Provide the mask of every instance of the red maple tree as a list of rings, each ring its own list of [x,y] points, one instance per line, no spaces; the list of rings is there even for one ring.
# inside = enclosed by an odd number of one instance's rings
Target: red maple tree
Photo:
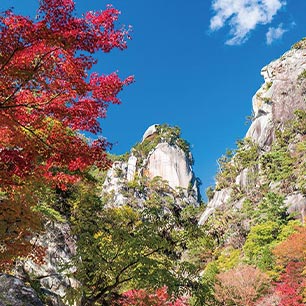
[[[100,12],[89,12],[82,17],[74,17],[74,0],[40,0],[39,19],[34,21],[27,17],[16,15],[10,10],[0,14],[0,185],[2,190],[17,184],[28,175],[35,175],[54,182],[63,189],[68,182],[74,182],[78,177],[78,173],[93,164],[103,167],[108,166],[105,151],[108,143],[102,138],[89,143],[76,132],[85,131],[96,134],[101,131],[98,119],[106,116],[107,106],[111,103],[120,103],[117,95],[123,87],[134,80],[131,76],[122,81],[115,72],[109,75],[99,75],[95,73],[89,73],[95,62],[91,54],[99,50],[107,52],[114,48],[125,49],[128,30],[115,28],[115,23],[120,12],[111,6]]]
[[[175,298],[168,294],[166,285],[163,287],[158,289],[152,293],[148,293],[145,289],[134,290],[130,290],[124,293],[122,298],[115,304],[118,306],[128,306],[132,305],[137,306],[188,306],[189,304],[186,298]]]
[[[299,306],[306,305],[303,301],[303,296],[305,299],[306,280],[305,282],[306,260],[306,228],[302,226],[296,228],[296,232],[290,235],[287,239],[276,246],[273,251],[279,265],[280,266],[285,267],[279,279],[275,285],[275,292],[279,293],[280,299],[279,306],[287,306],[285,305]]]
[[[121,80],[117,74],[101,75],[90,71],[96,62],[92,55],[98,51],[108,52],[114,48],[125,49],[129,29],[117,28],[116,23],[120,12],[111,6],[107,6],[104,11],[87,13],[82,17],[76,17],[74,13],[75,5],[73,0],[40,0],[37,20],[15,14],[10,10],[0,13],[0,190],[0,267],[11,263],[15,257],[27,254],[32,250],[29,240],[33,232],[40,228],[41,218],[32,211],[32,206],[38,204],[40,200],[38,194],[43,190],[42,183],[63,189],[80,179],[82,173],[92,165],[106,169],[110,164],[105,154],[108,144],[104,138],[95,137],[96,141],[88,142],[80,132],[88,132],[97,135],[102,131],[98,120],[105,117],[108,105],[112,103],[121,103],[117,96],[124,86],[134,81],[132,76]]]
[[[280,296],[280,301],[279,306],[288,306],[286,305],[295,306],[301,306],[305,305],[303,302],[303,297],[301,293],[303,289],[305,284],[303,284],[304,278],[302,274],[303,266],[303,262],[292,262],[294,261],[288,263],[284,272],[282,273],[278,282],[276,285],[275,290]]]

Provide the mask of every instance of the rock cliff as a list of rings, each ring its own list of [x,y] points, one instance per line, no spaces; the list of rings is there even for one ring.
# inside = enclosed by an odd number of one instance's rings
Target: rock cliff
[[[203,224],[218,211],[228,210],[229,208],[240,209],[245,200],[251,200],[253,204],[259,203],[263,196],[263,186],[267,187],[265,192],[271,191],[279,193],[285,197],[284,203],[288,206],[288,212],[296,212],[302,220],[305,215],[306,204],[305,179],[306,174],[305,163],[305,152],[304,148],[305,140],[305,116],[303,112],[306,108],[306,80],[305,76],[306,66],[306,42],[302,40],[280,58],[270,63],[261,70],[261,74],[264,78],[264,82],[253,98],[253,119],[244,139],[241,143],[233,156],[221,158],[220,172],[216,178],[216,186],[212,196],[209,200],[206,209],[200,217],[199,224]]]
[[[305,49],[302,48],[298,49],[293,49],[284,54],[281,58],[272,62],[261,70],[261,74],[264,79],[264,83],[254,96],[252,101],[254,117],[253,121],[246,135],[255,141],[263,149],[268,149],[274,140],[275,129],[281,128],[282,124],[292,118],[295,110],[300,109],[305,109],[305,92],[304,80],[299,77],[306,68]]]
[[[44,305],[33,288],[32,288],[19,279],[7,274],[0,274],[0,306],[6,306],[10,305],[19,306],[42,306]]]
[[[34,245],[42,247],[45,251],[45,255],[43,261],[38,263],[30,258],[16,262],[15,276],[24,281],[34,285],[38,292],[43,298],[44,303],[48,305],[54,305],[59,306],[64,305],[63,300],[66,294],[67,289],[72,287],[74,288],[78,286],[78,284],[75,279],[67,277],[66,275],[68,271],[65,269],[65,265],[69,264],[71,257],[75,254],[76,248],[75,239],[72,235],[69,223],[62,222],[46,221],[44,232],[40,235],[32,239]],[[26,305],[33,305],[31,304],[23,304]]]
[[[190,205],[188,204],[198,205],[200,196],[198,189],[198,181],[195,176],[192,169],[193,159],[187,142],[180,138],[180,132],[178,128],[165,125],[155,125],[149,127],[145,132],[140,143],[137,144],[132,148],[130,153],[125,155],[123,160],[116,160],[111,168],[107,173],[105,181],[103,185],[103,194],[111,195],[112,199],[111,203],[114,205],[122,205],[129,201],[129,196],[126,192],[127,186],[138,185],[146,185],[145,181],[150,181],[156,178],[163,180],[170,187],[172,195],[177,196],[182,205]],[[145,187],[136,197],[139,205],[146,196]],[[184,194],[183,198],[180,193]]]

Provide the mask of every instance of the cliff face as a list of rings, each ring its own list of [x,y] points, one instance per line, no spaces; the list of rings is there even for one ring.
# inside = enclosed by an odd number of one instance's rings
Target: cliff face
[[[124,160],[115,161],[112,167],[108,172],[102,189],[104,194],[112,197],[111,201],[112,205],[121,205],[125,204],[130,200],[131,194],[127,194],[127,187],[131,186],[138,187],[143,186],[142,191],[138,190],[135,194],[135,200],[140,205],[146,197],[147,182],[158,179],[164,181],[168,185],[170,194],[178,199],[182,205],[197,205],[199,201],[198,183],[193,172],[192,167],[193,162],[188,143],[183,140],[179,137],[179,129],[163,125],[153,125],[148,128],[144,134],[141,142],[134,146],[129,154],[125,155]]]
[[[148,161],[146,167],[148,177],[151,179],[158,176],[165,180],[169,182],[169,186],[174,189],[178,187],[183,188],[187,190],[189,184],[192,184],[193,174],[190,164],[188,160],[184,151],[176,147],[172,146],[167,143],[159,143],[156,147],[148,157]]]
[[[33,245],[38,245],[46,250],[43,262],[38,263],[30,258],[17,262],[15,269],[15,276],[24,281],[29,283],[37,289],[37,293],[44,297],[44,302],[48,305],[60,306],[64,305],[63,300],[66,294],[67,289],[78,287],[78,282],[74,279],[66,276],[69,271],[65,270],[65,265],[70,263],[71,257],[76,254],[76,243],[75,239],[72,235],[70,226],[68,222],[59,222],[49,221],[44,226],[45,230],[42,234],[32,239]],[[27,301],[27,295],[19,294],[20,300],[20,304],[15,305],[37,305],[35,304],[22,304],[22,302]],[[8,297],[14,299],[16,291],[12,289]],[[2,289],[0,286],[0,295]]]
[[[260,187],[267,186],[266,190],[274,191],[283,195],[289,212],[297,212],[302,219],[305,214],[306,204],[304,180],[306,174],[305,165],[305,152],[302,148],[305,141],[304,129],[305,119],[302,113],[296,114],[298,110],[306,111],[306,80],[305,76],[306,66],[306,48],[305,39],[297,44],[280,58],[270,63],[261,70],[261,74],[264,78],[264,83],[253,97],[253,121],[246,135],[242,145],[236,150],[236,154],[225,161],[223,159],[220,173],[216,176],[216,187],[213,195],[199,221],[203,225],[216,211],[230,208],[241,209],[244,201],[249,198],[255,204],[259,202],[262,197]],[[273,177],[273,172],[283,172],[278,177]],[[300,128],[293,128],[294,125],[300,125]],[[288,170],[287,176],[283,173]],[[250,158],[245,158],[248,153]],[[284,160],[286,156],[287,164]]]
[[[23,282],[19,279],[7,274],[0,274],[0,294],[1,298],[0,303],[1,306],[13,305],[16,306],[23,306],[27,305],[36,306],[42,306],[44,305],[38,297],[34,289],[30,288]]]
[[[294,111],[298,109],[305,109],[305,80],[299,77],[306,68],[305,49],[293,49],[284,54],[281,58],[272,62],[261,70],[261,74],[264,79],[264,83],[254,96],[252,102],[253,105],[254,119],[246,135],[259,144],[260,148],[268,150],[274,140],[275,129],[281,128],[283,123],[293,118]]]

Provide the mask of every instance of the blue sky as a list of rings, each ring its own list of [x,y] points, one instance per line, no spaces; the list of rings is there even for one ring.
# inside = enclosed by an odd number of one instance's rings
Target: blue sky
[[[127,151],[141,139],[143,133],[150,124],[165,123],[181,127],[183,137],[192,145],[192,150],[195,160],[194,171],[203,183],[203,191],[208,186],[213,184],[217,168],[216,160],[229,148],[235,148],[236,140],[243,138],[247,130],[246,119],[252,112],[251,98],[263,82],[260,72],[261,68],[284,53],[297,41],[306,36],[306,0],[195,0],[191,1],[175,0],[132,0],[126,1],[76,0],[77,14],[90,10],[102,10],[110,2],[122,12],[118,24],[133,25],[132,39],[128,44],[128,49],[124,51],[115,51],[109,54],[97,54],[98,64],[95,70],[102,74],[118,70],[120,76],[134,75],[136,82],[125,89],[120,95],[123,104],[109,107],[108,118],[102,121],[103,135],[114,144],[112,153],[121,154]],[[34,15],[39,1],[1,0],[0,7],[1,11],[13,6],[15,12],[25,15]]]

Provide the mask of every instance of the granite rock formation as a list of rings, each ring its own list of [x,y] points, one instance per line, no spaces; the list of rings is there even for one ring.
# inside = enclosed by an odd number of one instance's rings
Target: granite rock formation
[[[123,160],[115,161],[112,167],[108,172],[103,187],[103,194],[111,195],[112,201],[112,205],[122,205],[126,203],[128,199],[125,195],[126,186],[136,181],[152,180],[157,177],[166,182],[169,186],[174,194],[179,190],[184,192],[184,199],[179,199],[187,204],[197,205],[199,201],[198,182],[192,169],[192,157],[187,143],[179,137],[179,132],[177,128],[157,125],[153,125],[146,130],[142,138],[142,141],[133,147],[127,157]],[[145,193],[139,195],[139,204],[145,197]]]
[[[264,83],[256,93],[253,98],[252,102],[253,106],[253,120],[251,125],[246,134],[245,139],[250,139],[257,147],[259,156],[263,156],[271,151],[277,133],[283,131],[285,126],[293,117],[297,110],[306,110],[306,80],[305,76],[306,66],[306,45],[305,40],[302,40],[280,58],[270,63],[261,70],[261,74],[264,78]],[[208,203],[206,209],[199,220],[199,224],[203,224],[218,210],[230,209],[228,207],[239,207],[245,198],[237,199],[237,194],[256,193],[261,186],[266,182],[261,166],[253,166],[249,167],[245,167],[237,172],[235,178],[225,187],[218,187],[218,177],[217,175],[216,187],[213,198]],[[296,212],[301,219],[305,216],[306,202],[305,192],[295,184],[291,189],[284,192],[285,202],[288,207],[288,212]],[[295,139],[288,146],[291,151],[291,155],[298,155],[297,150],[298,144],[304,140],[305,135],[296,135]],[[270,191],[279,192],[279,187],[283,182],[273,183],[270,182]],[[305,157],[300,156],[300,160],[301,164],[305,163]],[[231,163],[235,163],[236,156],[233,156]],[[250,181],[253,180],[253,187]]]

